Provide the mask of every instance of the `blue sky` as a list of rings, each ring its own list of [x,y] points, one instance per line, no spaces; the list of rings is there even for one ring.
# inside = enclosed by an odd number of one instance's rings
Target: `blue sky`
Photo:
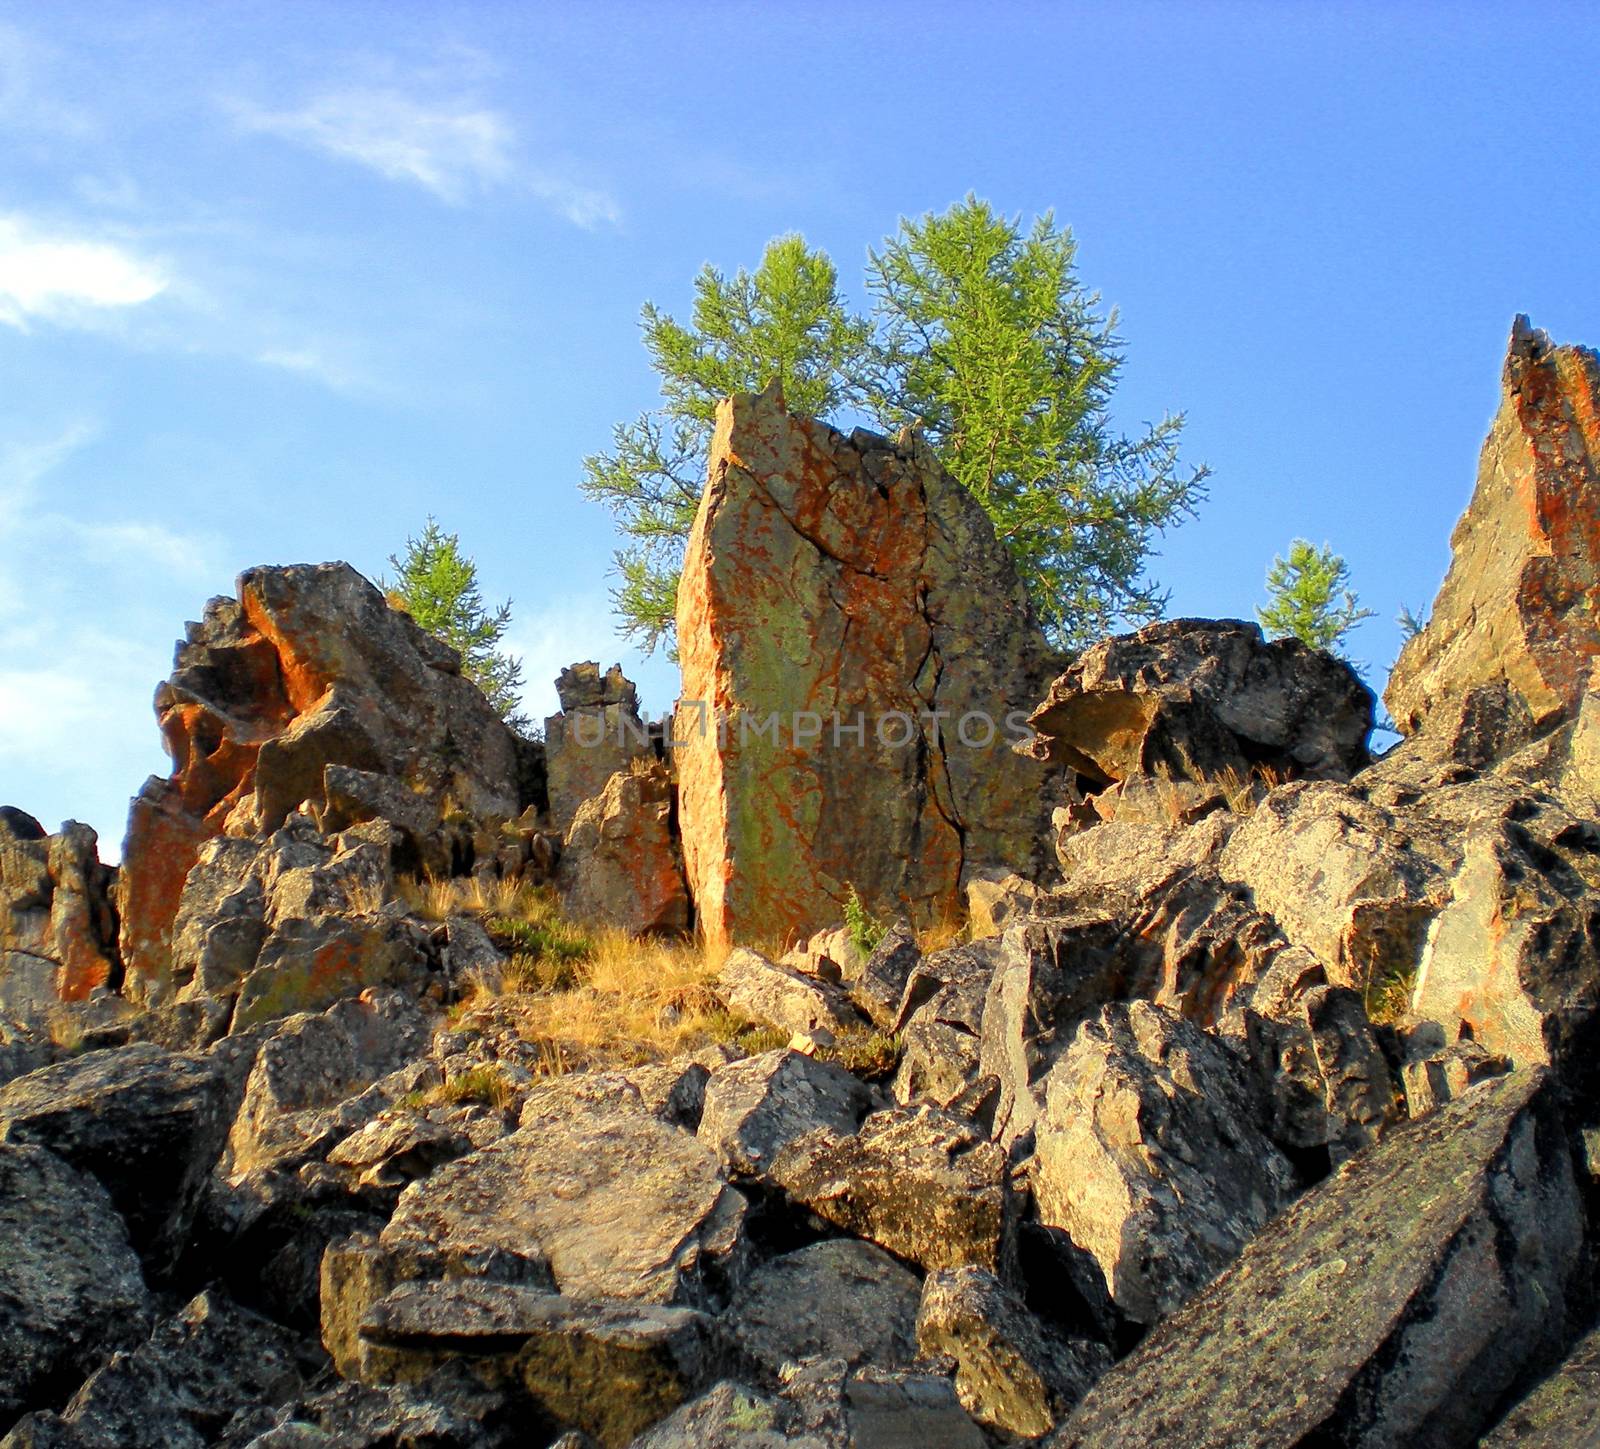
[[[1600,343],[1599,19],[1592,5],[1220,4],[479,4],[12,5],[0,0],[0,801],[96,825],[114,855],[131,792],[165,764],[149,703],[183,625],[245,565],[343,557],[373,575],[431,510],[477,557],[487,595],[512,598],[535,712],[554,707],[549,678],[570,658],[624,659],[654,712],[671,701],[673,670],[622,649],[608,613],[610,517],[577,494],[581,460],[656,396],[636,330],[642,301],[683,312],[697,267],[753,265],[768,237],[795,228],[831,253],[858,302],[863,254],[897,223],[975,190],[1009,213],[1054,210],[1078,235],[1081,277],[1119,309],[1129,358],[1115,411],[1126,426],[1184,409],[1188,457],[1214,467],[1211,502],[1152,561],[1178,613],[1249,616],[1271,558],[1297,534],[1335,544],[1377,617],[1353,639],[1376,684],[1399,646],[1394,611],[1431,600],[1469,492],[1512,314],[1524,310],[1559,340]]]

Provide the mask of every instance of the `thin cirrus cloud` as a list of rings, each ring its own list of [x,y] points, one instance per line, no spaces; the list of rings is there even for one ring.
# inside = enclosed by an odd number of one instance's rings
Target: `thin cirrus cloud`
[[[274,110],[235,100],[230,107],[238,124],[248,132],[274,136],[362,166],[390,180],[420,186],[448,204],[461,204],[471,196],[502,188],[523,188],[576,224],[587,228],[619,220],[617,204],[606,193],[545,172],[528,170],[518,161],[515,129],[505,116],[492,109],[462,103],[427,103],[391,88],[359,88],[325,93],[295,110]]]
[[[156,264],[108,241],[47,231],[14,214],[0,216],[0,323],[26,332],[34,322],[89,326],[113,313],[150,302],[168,288],[168,278]]]

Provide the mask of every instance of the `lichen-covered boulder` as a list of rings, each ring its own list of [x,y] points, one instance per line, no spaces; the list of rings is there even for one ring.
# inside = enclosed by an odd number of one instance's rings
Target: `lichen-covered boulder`
[[[169,1273],[184,1250],[210,1171],[220,1157],[228,1129],[226,1080],[220,1066],[205,1058],[169,1052],[147,1042],[96,1052],[48,1066],[0,1087],[0,1142],[42,1146],[101,1181],[127,1221],[132,1242],[155,1275]]]
[[[777,1377],[786,1365],[817,1357],[842,1357],[853,1367],[868,1363],[887,1368],[908,1367],[917,1356],[916,1325],[921,1286],[915,1274],[877,1246],[844,1238],[823,1241],[775,1258],[752,1273],[735,1296],[723,1318],[730,1333],[767,1372]]]
[[[1474,494],[1452,537],[1452,563],[1425,627],[1407,642],[1391,673],[1385,697],[1394,720],[1408,734],[1452,723],[1475,694],[1502,690],[1502,708],[1522,714],[1522,728],[1505,728],[1499,749],[1576,712],[1600,653],[1600,382],[1600,359],[1588,348],[1556,345],[1520,315],[1516,317],[1503,370],[1501,404],[1483,449]]]
[[[959,915],[963,874],[975,866],[1001,864],[1029,872],[1038,864],[1048,810],[1046,767],[1011,748],[1027,734],[1022,721],[1058,665],[1031,614],[1025,590],[980,504],[909,434],[896,442],[861,430],[849,436],[787,411],[776,388],[726,399],[719,409],[706,488],[687,549],[677,609],[683,689],[675,726],[685,861],[700,924],[709,940],[807,936],[836,922],[852,885],[871,912],[921,925]]]
[[[641,759],[635,766],[611,775],[597,794],[579,804],[568,828],[557,873],[557,885],[567,912],[574,920],[617,927],[634,934],[681,934],[690,926],[690,902],[672,826],[672,786],[665,764]]]
[[[873,1103],[870,1091],[844,1068],[781,1048],[721,1067],[707,1080],[697,1136],[717,1154],[730,1172],[747,1175],[763,1172],[784,1145],[809,1131],[824,1127],[842,1133],[854,1132]]]
[[[109,1195],[99,1183],[43,1147],[0,1142],[0,1425],[7,1426],[22,1411],[60,1401],[111,1350],[132,1346],[142,1335],[153,1309],[139,1263]]]
[[[1562,1342],[1582,1263],[1584,1219],[1566,1135],[1544,1072],[1536,1068],[1483,1084],[1417,1121],[1398,1128],[1271,1222],[1245,1248],[1236,1264],[1147,1337],[1132,1354],[1103,1376],[1049,1443],[1052,1449],[1119,1449],[1128,1444],[1182,1443],[1190,1449],[1230,1449],[1242,1443],[1275,1449],[1312,1443],[1471,1445],[1526,1368],[1543,1364]]]
[[[1365,765],[1375,699],[1348,664],[1292,638],[1265,641],[1258,625],[1235,620],[1178,619],[1159,622],[1091,646],[1056,680],[1030,717],[1043,756],[1074,771],[1088,789],[1097,790],[1141,777],[1159,776],[1178,781],[1247,783],[1256,769],[1283,776],[1344,779]]]
[[[1044,1327],[1015,1293],[984,1269],[971,1266],[930,1272],[923,1288],[916,1328],[918,1346],[928,1358],[950,1357],[956,1361],[955,1389],[962,1404],[978,1423],[1027,1439],[1048,1432],[1068,1412],[1110,1362],[1110,1354],[1100,1345],[1087,1340],[1066,1341]]]
[[[428,635],[347,564],[252,568],[239,576],[237,599],[214,598],[177,648],[173,675],[157,690],[156,709],[175,773],[148,781],[131,808],[120,883],[121,951],[133,995],[161,998],[170,975],[174,923],[187,877],[205,841],[220,834],[265,836],[308,800],[319,824],[336,831],[367,817],[349,783],[330,793],[328,770],[352,770],[400,782],[412,798],[418,835],[440,823],[448,806],[478,817],[514,818],[521,810],[521,746],[476,686],[462,676],[456,651]]]
[[[1034,1185],[1041,1221],[1064,1230],[1099,1262],[1114,1302],[1129,1318],[1150,1325],[1171,1312],[1213,1278],[1290,1199],[1295,1178],[1289,1162],[1262,1131],[1265,1110],[1246,1065],[1225,1044],[1172,1013],[1147,1001],[1110,1005],[1083,1025],[1046,1080],[1044,1113],[1038,1124]]]
[[[791,1141],[778,1154],[765,1176],[794,1202],[842,1230],[875,1243],[904,1260],[928,1269],[974,1263],[998,1273],[1009,1273],[1014,1261],[1016,1222],[1020,1206],[1012,1195],[1003,1151],[972,1122],[932,1108],[890,1108],[869,1115],[856,1134],[820,1128]]]

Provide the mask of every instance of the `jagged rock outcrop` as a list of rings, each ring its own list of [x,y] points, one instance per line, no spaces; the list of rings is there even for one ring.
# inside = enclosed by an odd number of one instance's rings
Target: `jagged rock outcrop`
[[[173,923],[186,879],[205,841],[215,836],[264,837],[307,800],[319,825],[331,832],[391,812],[421,851],[425,837],[441,828],[447,807],[478,817],[515,818],[521,811],[518,741],[475,686],[461,676],[456,652],[424,632],[348,564],[252,568],[239,576],[236,599],[214,598],[177,648],[173,675],[157,691],[156,710],[175,773],[148,781],[131,807],[121,878],[121,950],[133,995],[160,1000],[170,979]],[[411,798],[394,808],[396,782]]]
[[[872,1094],[857,1078],[839,1066],[780,1049],[722,1067],[707,1082],[697,1134],[734,1174],[758,1174],[770,1165],[782,1147],[811,1130],[828,1129],[842,1133],[854,1132],[872,1105]]]
[[[587,660],[563,668],[555,683],[562,711],[545,720],[545,752],[549,821],[557,836],[565,836],[582,803],[601,794],[614,774],[627,771],[633,761],[653,758],[648,729],[639,714],[636,687],[615,664],[602,675],[596,662]]]
[[[95,988],[120,984],[121,966],[117,944],[117,917],[113,899],[116,870],[99,862],[97,834],[88,826],[69,820],[56,835],[49,835],[38,821],[15,807],[0,805],[0,1012],[17,1017],[41,1015],[56,1001],[81,999]]]
[[[1204,1449],[1248,1443],[1271,1449],[1315,1442],[1468,1445],[1487,1424],[1500,1398],[1523,1374],[1561,1346],[1580,1262],[1585,1227],[1565,1134],[1546,1076],[1536,1068],[1482,1086],[1390,1136],[1278,1217],[1248,1244],[1235,1267],[1152,1332],[1133,1354],[1105,1375],[1049,1443],[1055,1449],[1173,1443]]]
[[[714,944],[741,937],[804,936],[837,922],[850,885],[875,913],[926,923],[959,913],[962,875],[980,864],[1034,869],[1048,812],[1046,769],[1010,747],[1025,733],[1018,713],[1032,707],[1057,664],[1032,617],[1023,587],[978,502],[943,472],[925,444],[858,431],[847,438],[822,423],[788,414],[777,391],[736,395],[720,405],[707,484],[686,555],[677,610],[683,689],[675,730],[685,862],[701,928]]]
[[[1573,716],[1592,678],[1600,641],[1600,361],[1589,348],[1556,345],[1520,315],[1514,324],[1502,375],[1502,401],[1484,446],[1473,497],[1452,535],[1452,564],[1425,626],[1402,650],[1385,693],[1390,712],[1403,731],[1473,729],[1472,714],[1488,709],[1495,717],[1485,753],[1498,755],[1557,720]]]
[[[680,934],[690,927],[690,902],[673,827],[672,783],[665,765],[642,755],[636,764],[611,775],[596,794],[578,805],[568,828],[556,879],[567,913],[579,921],[611,925],[636,934]]]
[[[1600,1439],[1600,1328],[1589,1332],[1550,1375],[1538,1384],[1481,1442],[1481,1449],[1591,1449]]]
[[[1291,638],[1265,642],[1259,626],[1241,621],[1183,619],[1158,622],[1090,647],[1058,678],[1030,717],[1041,755],[1076,772],[1088,790],[1097,792],[1142,776],[1178,782],[1248,786],[1253,771],[1274,776],[1344,779],[1367,763],[1367,737],[1372,726],[1373,696],[1347,664]]]

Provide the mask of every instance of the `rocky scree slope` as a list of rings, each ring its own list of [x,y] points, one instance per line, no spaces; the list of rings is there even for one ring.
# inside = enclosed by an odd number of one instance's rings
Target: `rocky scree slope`
[[[99,865],[91,832],[0,810],[0,1446],[806,1446],[1579,1444],[1595,1422],[1596,1031],[1600,1029],[1600,709],[1589,672],[1600,553],[1571,519],[1595,516],[1594,358],[1517,324],[1502,407],[1435,615],[1390,682],[1403,744],[1371,760],[1372,697],[1344,664],[1236,621],[1173,620],[1103,642],[1034,681],[1030,753],[940,784],[822,760],[681,755],[617,671],[573,665],[542,747],[506,733],[444,650],[345,566],[252,570],[190,630],[156,705],[176,766],[135,800],[121,871]],[[979,628],[929,604],[939,539],[983,540],[916,439],[849,438],[785,413],[772,393],[726,403],[691,571],[709,612],[691,661],[744,709],[908,698],[937,654],[942,688],[1000,657],[1010,691],[1041,659],[1023,603]],[[845,929],[820,929],[787,953],[732,949],[703,989],[767,1030],[557,1072],[518,1014],[561,982],[524,980],[477,918],[428,910],[416,875],[479,892],[558,891],[573,914],[638,933],[670,933],[789,898],[825,928],[837,884],[858,877],[888,926],[869,952]],[[873,817],[874,802],[907,790],[917,810],[966,797],[959,819],[1016,799],[1016,838],[910,860],[916,810]],[[768,765],[821,799],[764,836],[782,800]],[[935,894],[963,906],[961,935],[918,933]],[[794,871],[776,886],[739,874],[754,859]]]

